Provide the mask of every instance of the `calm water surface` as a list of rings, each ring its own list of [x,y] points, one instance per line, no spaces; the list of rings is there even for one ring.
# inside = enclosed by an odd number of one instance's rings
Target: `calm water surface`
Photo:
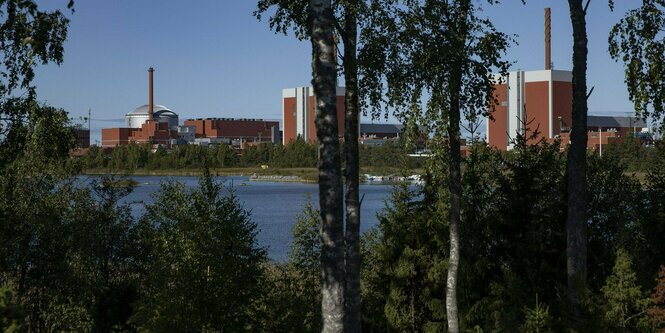
[[[311,196],[312,204],[318,208],[318,184],[264,182],[250,182],[249,177],[235,176],[228,177],[214,177],[216,181],[222,182],[228,186],[233,185],[239,200],[251,214],[251,219],[258,225],[258,245],[267,247],[269,257],[278,261],[285,261],[288,257],[288,252],[292,239],[291,230],[295,222],[295,216],[301,212],[305,204],[307,195]],[[130,203],[134,215],[137,219],[145,213],[145,205],[153,202],[152,194],[159,190],[160,183],[172,179],[183,183],[188,187],[198,186],[198,178],[182,176],[176,177],[144,176],[131,177],[139,183],[130,195],[126,197],[124,201]],[[389,198],[392,185],[360,185],[360,196],[364,196],[361,212],[361,233],[378,225],[377,213],[385,207],[384,200]],[[84,182],[95,178],[95,176],[81,177]]]

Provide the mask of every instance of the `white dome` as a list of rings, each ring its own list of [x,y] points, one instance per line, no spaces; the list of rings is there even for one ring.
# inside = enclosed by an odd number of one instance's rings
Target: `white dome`
[[[149,117],[149,105],[145,104],[126,114],[126,126],[130,128],[141,128],[141,127]],[[179,123],[178,116],[176,113],[164,106],[155,104],[153,107],[153,117],[156,121],[169,123],[170,128],[177,127]]]
[[[143,105],[128,113],[127,112],[127,116],[134,115],[147,115],[149,111],[149,104],[145,104]],[[153,107],[153,112],[156,113],[159,111],[172,111],[166,107],[162,105],[155,104]]]

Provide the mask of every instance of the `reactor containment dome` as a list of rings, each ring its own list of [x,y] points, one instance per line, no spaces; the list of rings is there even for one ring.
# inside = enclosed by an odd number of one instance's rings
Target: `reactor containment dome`
[[[149,105],[145,104],[126,114],[125,120],[127,128],[140,128],[149,118]],[[177,114],[164,106],[155,104],[154,106],[153,117],[155,121],[162,123],[168,123],[170,129],[177,128],[179,121]]]

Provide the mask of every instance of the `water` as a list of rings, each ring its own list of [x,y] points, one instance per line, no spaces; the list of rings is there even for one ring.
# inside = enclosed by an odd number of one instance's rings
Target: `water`
[[[313,206],[318,207],[318,184],[267,182],[250,182],[248,177],[236,176],[228,177],[214,177],[215,180],[229,186],[233,184],[238,199],[246,210],[250,211],[252,221],[257,224],[259,231],[257,237],[259,246],[266,247],[270,258],[277,261],[285,261],[288,257],[288,253],[292,240],[291,230],[295,222],[295,216],[300,213],[305,205],[307,194],[311,197]],[[198,186],[198,178],[185,176],[171,177],[149,176],[136,176],[132,178],[140,184],[123,201],[129,203],[136,219],[145,213],[145,205],[153,202],[152,194],[159,190],[161,182],[171,179],[184,183],[188,187]],[[361,209],[361,233],[378,225],[377,213],[385,207],[384,199],[388,199],[392,185],[360,185],[360,197],[364,196]],[[81,178],[85,181],[96,178],[95,176]]]

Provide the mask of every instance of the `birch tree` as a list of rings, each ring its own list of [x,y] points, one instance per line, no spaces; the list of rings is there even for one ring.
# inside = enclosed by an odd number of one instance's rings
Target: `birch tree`
[[[312,84],[316,101],[315,123],[319,150],[319,201],[322,222],[321,228],[322,307],[323,333],[344,332],[344,283],[343,194],[336,105],[336,67],[333,31],[333,12],[330,0],[310,0],[309,19],[311,26],[312,62]]]
[[[665,123],[661,122],[665,114],[665,69],[665,39],[662,33],[665,29],[665,0],[642,0],[640,7],[627,12],[621,20],[612,28],[609,38],[609,52],[613,59],[623,63],[625,72],[625,78],[630,100],[634,103],[637,118],[647,118],[651,117],[655,124],[661,132],[665,129]]]
[[[341,0],[331,4],[331,22],[341,39],[343,46],[342,63],[346,87],[345,98],[344,148],[345,160],[344,176],[345,184],[346,229],[343,233],[343,261],[344,277],[345,291],[344,295],[345,327],[345,332],[360,332],[360,248],[359,244],[360,228],[359,169],[359,148],[358,141],[360,108],[359,103],[357,47],[359,19],[364,8],[364,1],[358,0]],[[305,1],[263,0],[258,2],[258,8],[255,14],[258,18],[271,7],[275,7],[276,11],[270,19],[271,28],[280,33],[286,33],[292,29],[299,39],[310,38],[314,44],[312,10]],[[336,54],[333,54],[333,60],[336,64]]]
[[[410,1],[376,0],[371,3],[371,10],[376,12],[370,28],[363,31],[361,59],[366,59],[360,76],[364,78],[361,84],[376,117],[387,109],[396,109],[398,116],[403,118],[416,117],[429,129],[436,141],[447,142],[444,150],[435,152],[434,156],[448,165],[449,215],[449,257],[446,287],[446,309],[449,332],[460,332],[457,302],[457,278],[460,259],[460,207],[462,192],[461,182],[460,121],[462,116],[469,119],[489,114],[488,107],[497,103],[493,94],[494,82],[491,73],[506,73],[509,64],[501,59],[510,42],[509,36],[495,30],[490,21],[476,16],[481,4],[467,0],[451,2],[430,0],[424,1]],[[421,100],[426,100],[424,107],[419,107]]]

